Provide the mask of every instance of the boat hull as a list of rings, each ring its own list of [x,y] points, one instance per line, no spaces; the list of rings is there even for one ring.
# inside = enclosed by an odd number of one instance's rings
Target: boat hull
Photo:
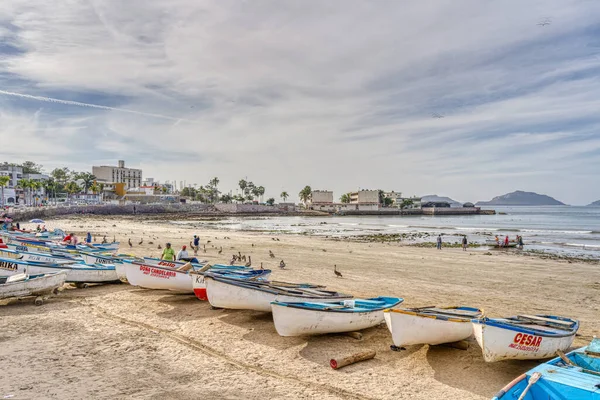
[[[494,362],[504,360],[527,360],[551,358],[555,356],[557,350],[566,351],[571,345],[575,336],[575,331],[570,335],[559,337],[555,337],[539,335],[532,335],[504,328],[473,322],[473,332],[476,339],[482,350],[483,355],[485,362]]]
[[[64,285],[66,277],[66,271],[59,271],[59,272],[48,274],[23,281],[7,283],[0,285],[0,299],[10,298],[15,297],[36,296],[46,295],[51,293],[56,289]]]
[[[91,254],[83,254],[82,252],[81,256],[85,264],[90,265],[104,265],[106,266],[111,265],[115,267],[116,274],[118,279],[123,282],[127,282],[126,276],[125,269],[121,260],[113,258],[98,256]]]
[[[472,336],[473,330],[471,321],[467,320],[446,320],[423,316],[413,313],[412,314],[400,312],[389,311],[384,313],[385,322],[391,333],[394,345],[399,347],[404,346],[420,344],[438,345],[439,344],[455,342],[467,339]]]
[[[191,276],[188,272],[180,271],[167,267],[161,267],[138,263],[123,264],[127,281],[132,285],[150,289],[162,289],[185,293],[194,293]]]
[[[99,267],[87,266],[83,264],[66,264],[62,265],[54,264],[30,263],[17,260],[2,259],[0,262],[0,276],[9,276],[21,273],[32,275],[46,274],[55,273],[63,270],[67,271],[66,282],[81,283],[108,283],[118,281],[115,268],[110,266],[104,267]]]
[[[325,298],[321,296],[310,297],[306,295],[302,296],[296,296],[272,293],[267,291],[262,291],[256,288],[237,285],[214,279],[207,275],[204,280],[206,288],[204,293],[212,306],[220,308],[250,310],[268,312],[272,311],[271,303],[275,301],[284,302],[335,302],[351,298],[351,296],[333,296],[330,298]]]
[[[280,336],[302,336],[332,333],[338,333],[362,330],[379,325],[384,321],[383,310],[364,312],[350,312],[349,313],[320,311],[288,307],[275,303],[271,303],[274,324],[277,331]]]

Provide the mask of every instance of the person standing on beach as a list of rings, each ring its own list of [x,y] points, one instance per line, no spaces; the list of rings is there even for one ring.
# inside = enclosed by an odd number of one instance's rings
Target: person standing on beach
[[[172,261],[176,260],[175,259],[175,253],[173,249],[172,248],[170,243],[166,243],[166,246],[162,253],[161,260]]]
[[[509,238],[507,234],[504,241],[504,246],[507,247],[509,246]]]
[[[468,243],[467,237],[468,236],[464,235],[462,241],[462,245],[463,251],[467,251]]]
[[[92,240],[92,236],[90,232],[88,232],[86,237],[85,241],[87,244],[91,244]]]
[[[136,213],[136,207],[137,206],[133,205],[133,212],[134,216]]]
[[[440,233],[437,238],[437,249],[440,250],[442,249],[442,238]]]
[[[193,239],[193,243],[192,248],[194,251],[194,255],[198,255],[199,245],[200,238],[196,235],[194,235]]]

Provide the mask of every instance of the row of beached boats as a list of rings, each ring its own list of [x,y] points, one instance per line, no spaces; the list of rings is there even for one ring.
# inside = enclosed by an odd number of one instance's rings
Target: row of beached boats
[[[43,293],[50,293],[65,282],[72,282],[76,284],[122,282],[148,289],[161,289],[184,293],[193,293],[201,300],[208,301],[215,308],[271,312],[276,331],[282,336],[300,336],[359,331],[385,323],[391,333],[393,343],[398,348],[422,344],[435,345],[458,342],[474,337],[480,346],[485,361],[546,359],[562,353],[563,359],[553,360],[513,382],[497,395],[495,399],[600,399],[600,397],[543,397],[546,390],[561,394],[560,385],[567,385],[566,393],[579,390],[590,394],[590,387],[578,382],[600,382],[597,356],[583,349],[564,355],[571,345],[579,327],[578,321],[560,316],[523,314],[502,318],[489,318],[481,309],[470,307],[440,307],[400,308],[403,298],[395,297],[355,298],[351,295],[329,290],[320,285],[305,283],[293,283],[269,280],[271,270],[255,269],[245,266],[213,265],[197,260],[193,262],[167,261],[147,257],[141,258],[116,254],[118,244],[65,248],[49,241],[40,241],[30,237],[5,236],[7,248],[0,248],[0,284],[0,299],[5,285],[38,283],[37,294],[41,292],[38,284],[47,278],[48,286]],[[546,381],[561,376],[546,386],[537,383],[532,390],[538,372],[547,374]],[[584,378],[570,382],[568,377],[584,373]],[[22,296],[28,289],[19,292],[15,286],[10,293]],[[561,373],[554,375],[549,372],[556,370]],[[595,393],[600,393],[600,386]]]

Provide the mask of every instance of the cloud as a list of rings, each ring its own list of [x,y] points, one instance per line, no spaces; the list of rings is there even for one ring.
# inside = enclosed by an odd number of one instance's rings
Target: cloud
[[[600,84],[597,78],[600,67],[598,31],[600,4],[588,0],[485,3],[473,0],[439,0],[435,5],[403,2],[305,2],[283,1],[221,2],[187,0],[132,2],[97,0],[52,4],[38,0],[11,0],[0,4],[0,71],[0,137],[14,144],[0,149],[0,157],[16,161],[36,157],[49,167],[73,162],[79,169],[124,158],[157,179],[203,183],[219,175],[223,189],[232,189],[243,176],[265,186],[270,197],[285,189],[294,195],[305,185],[333,189],[337,195],[358,188],[382,188],[415,194],[438,193],[476,202],[518,188],[543,192],[572,203],[587,203],[600,197],[598,179],[587,173],[600,167],[598,140]],[[536,25],[544,17],[552,18],[549,26]],[[32,146],[17,145],[25,137]],[[431,118],[434,112],[445,118]]]

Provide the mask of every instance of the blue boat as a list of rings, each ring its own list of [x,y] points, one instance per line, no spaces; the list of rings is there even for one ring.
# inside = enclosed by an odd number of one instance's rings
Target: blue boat
[[[589,345],[553,359],[536,367],[515,379],[494,396],[492,400],[600,400],[600,340],[596,338]]]
[[[404,299],[393,297],[378,297],[367,299],[352,299],[335,302],[320,303],[316,302],[282,302],[276,301],[271,303],[274,323],[277,331],[281,336],[298,336],[355,331],[365,329],[379,325],[384,321],[384,310],[395,306],[401,303]]]

